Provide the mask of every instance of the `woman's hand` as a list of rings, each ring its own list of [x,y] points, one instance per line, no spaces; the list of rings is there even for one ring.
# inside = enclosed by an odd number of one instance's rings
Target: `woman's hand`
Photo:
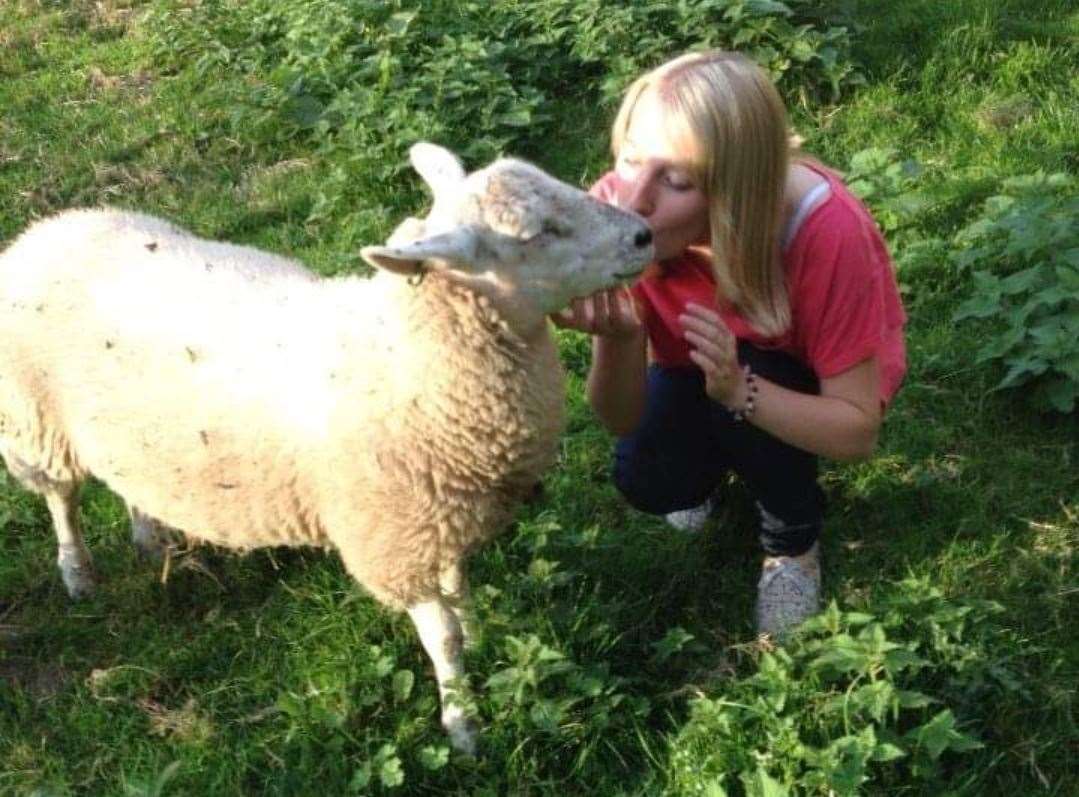
[[[642,333],[643,325],[634,300],[628,289],[624,287],[616,287],[597,292],[589,296],[572,300],[570,306],[550,317],[556,326],[571,329],[614,340],[633,340]]]
[[[706,382],[706,391],[710,398],[727,406],[743,406],[744,393],[747,389],[744,373],[737,360],[736,339],[718,314],[694,303],[687,303],[686,312],[678,318],[684,329],[684,336],[692,347],[688,356],[703,370]]]

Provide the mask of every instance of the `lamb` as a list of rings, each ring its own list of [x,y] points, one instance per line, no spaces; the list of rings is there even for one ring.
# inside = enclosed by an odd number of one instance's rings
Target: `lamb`
[[[136,540],[147,547],[165,526],[230,549],[300,544],[336,549],[350,575],[384,605],[407,610],[435,669],[443,725],[456,749],[472,755],[478,742],[475,724],[451,694],[463,680],[461,615],[467,598],[466,556],[507,524],[514,507],[553,462],[563,419],[564,379],[546,317],[577,297],[631,279],[652,259],[651,232],[639,216],[605,205],[520,160],[504,158],[468,176],[453,153],[423,142],[411,148],[411,162],[434,194],[428,217],[407,219],[385,245],[364,247],[362,257],[377,269],[373,277],[318,278],[297,262],[246,247],[207,241],[152,216],[111,209],[67,211],[33,225],[0,255],[0,455],[16,479],[45,498],[58,539],[58,567],[72,597],[88,593],[96,583],[91,557],[82,539],[77,510],[79,484],[93,474],[128,503]]]

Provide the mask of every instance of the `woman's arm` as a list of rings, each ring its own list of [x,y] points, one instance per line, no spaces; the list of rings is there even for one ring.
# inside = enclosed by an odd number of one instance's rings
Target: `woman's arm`
[[[755,409],[748,421],[787,443],[815,454],[837,460],[852,461],[868,459],[875,451],[881,420],[879,378],[876,358],[872,357],[835,376],[821,380],[819,396],[796,392],[755,376],[758,392],[755,397]],[[736,410],[744,406],[744,384],[730,406]]]
[[[879,377],[876,357],[870,357],[839,374],[821,380],[819,395],[799,393],[754,375],[758,391],[754,397],[754,410],[748,421],[786,443],[818,455],[838,460],[860,460],[870,457],[875,449],[881,420]],[[734,411],[746,408],[749,395],[748,381],[737,361],[735,339],[717,314],[697,305],[690,304],[681,319],[687,340],[694,346],[689,356],[704,370],[708,395]]]
[[[621,437],[632,433],[639,424],[644,412],[646,392],[645,336],[643,332],[627,340],[598,336],[593,336],[593,356],[587,384],[588,401],[604,426],[611,434]]]
[[[615,436],[626,436],[637,427],[643,414],[646,394],[646,336],[631,295],[625,288],[615,288],[573,301],[568,309],[551,317],[556,325],[588,333],[593,336],[593,356],[587,383],[588,400],[604,426]]]

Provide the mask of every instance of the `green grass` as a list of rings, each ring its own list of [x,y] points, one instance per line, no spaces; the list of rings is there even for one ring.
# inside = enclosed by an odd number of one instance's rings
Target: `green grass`
[[[335,556],[306,551],[256,552],[244,558],[202,550],[203,568],[174,569],[166,585],[133,555],[120,503],[99,485],[89,486],[83,508],[87,537],[105,584],[94,599],[74,605],[63,594],[45,506],[0,474],[0,794],[264,794],[330,794],[379,789],[399,758],[406,793],[660,793],[684,790],[682,768],[702,762],[691,698],[731,694],[757,666],[750,616],[758,565],[750,503],[737,484],[726,490],[723,520],[700,537],[686,537],[624,506],[607,480],[610,446],[581,397],[588,349],[580,335],[560,336],[570,376],[570,421],[559,466],[547,479],[545,496],[473,562],[481,641],[467,658],[486,726],[483,756],[431,769],[423,763],[443,749],[433,680],[410,623],[358,593]],[[979,336],[950,320],[965,292],[964,277],[942,259],[900,273],[909,314],[910,375],[888,417],[879,453],[867,464],[828,467],[823,478],[831,507],[824,545],[825,593],[845,607],[874,612],[912,575],[954,599],[985,598],[1001,603],[977,649],[1017,680],[1014,688],[964,692],[949,682],[925,682],[985,747],[945,759],[929,786],[882,779],[869,793],[1075,794],[1079,776],[1075,699],[1079,675],[1074,558],[1079,530],[1079,424],[1076,417],[1038,415],[1019,396],[989,392],[1000,375],[973,362]],[[357,269],[359,244],[379,239],[420,199],[412,184],[346,214],[314,215],[321,185],[348,164],[298,138],[247,138],[229,122],[243,89],[232,76],[200,81],[193,69],[159,70],[147,54],[140,12],[155,2],[17,2],[0,4],[0,243],[34,218],[71,205],[111,204],[162,214],[196,231],[295,255],[327,274]],[[800,109],[795,120],[810,149],[838,166],[868,146],[892,147],[925,166],[918,185],[933,202],[893,244],[947,237],[972,216],[1002,178],[1038,170],[1079,172],[1079,11],[1066,1],[966,0],[947,2],[846,2],[867,84],[837,106]],[[603,168],[607,119],[568,102],[555,107],[570,134],[526,154],[568,181],[583,182]],[[519,704],[483,680],[513,664],[537,680]],[[653,647],[674,627],[694,638],[666,660]],[[542,720],[569,697],[579,700],[552,726]],[[538,645],[566,658],[561,669],[538,659]]]

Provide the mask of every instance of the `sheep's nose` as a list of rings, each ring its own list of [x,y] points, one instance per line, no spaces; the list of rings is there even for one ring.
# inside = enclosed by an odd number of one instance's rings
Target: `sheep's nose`
[[[646,228],[637,233],[634,239],[634,243],[639,249],[649,245],[652,241],[653,236],[651,230]]]

